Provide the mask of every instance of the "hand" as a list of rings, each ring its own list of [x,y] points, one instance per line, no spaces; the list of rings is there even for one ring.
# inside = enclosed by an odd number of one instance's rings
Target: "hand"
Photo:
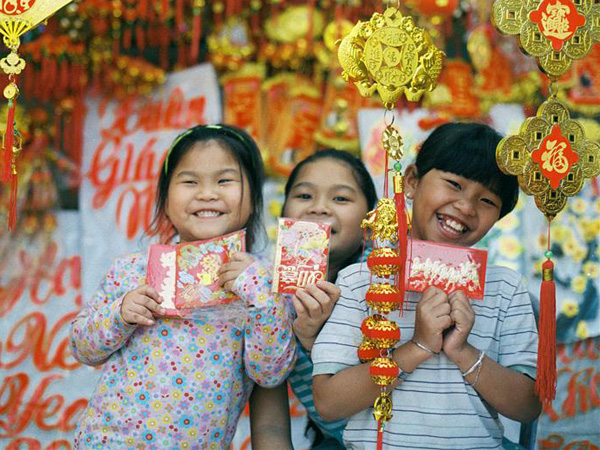
[[[308,286],[304,289],[298,288],[294,294],[292,300],[297,316],[293,324],[293,330],[305,349],[310,351],[319,332],[325,322],[330,316],[334,306],[340,295],[340,289],[335,285],[327,281],[318,281],[316,285],[312,285]]]
[[[218,272],[219,278],[219,285],[228,290],[231,290],[235,281],[239,275],[256,260],[249,254],[244,252],[238,252],[231,255],[229,262],[222,265]]]
[[[475,319],[475,313],[464,291],[460,290],[449,294],[448,299],[451,309],[450,316],[454,325],[443,337],[443,350],[451,360],[464,349],[467,343],[467,339],[473,326]]]
[[[416,309],[414,340],[422,344],[434,352],[438,353],[442,349],[443,335],[443,331],[452,325],[452,320],[450,315],[451,307],[445,292],[435,287],[429,287],[424,291]]]
[[[122,301],[120,310],[121,316],[126,323],[133,325],[143,325],[150,326],[155,324],[154,315],[164,315],[166,311],[159,305],[162,301],[155,289],[146,285],[142,285],[126,294]]]

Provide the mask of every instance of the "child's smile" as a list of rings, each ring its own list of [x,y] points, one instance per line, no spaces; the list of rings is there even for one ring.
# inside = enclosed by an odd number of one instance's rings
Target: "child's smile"
[[[471,246],[480,240],[489,230],[499,217],[502,202],[499,197],[488,188],[480,183],[451,173],[433,169],[420,178],[416,177],[416,170],[415,166],[409,166],[406,173],[406,193],[414,198],[413,209],[413,233],[415,238],[461,246]]]
[[[195,146],[181,159],[175,170],[170,184],[166,206],[166,212],[178,233],[182,242],[209,239],[239,230],[247,223],[250,213],[250,199],[248,183],[237,162],[231,154],[213,141],[209,141],[207,144]]]

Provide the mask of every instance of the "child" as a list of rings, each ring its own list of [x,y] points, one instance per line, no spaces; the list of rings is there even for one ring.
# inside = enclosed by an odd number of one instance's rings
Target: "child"
[[[388,449],[443,448],[476,449],[501,448],[503,429],[497,413],[522,422],[534,421],[540,411],[540,404],[534,393],[537,335],[530,299],[522,275],[508,269],[490,266],[487,270],[484,300],[471,303],[462,291],[447,295],[441,290],[431,287],[421,294],[407,292],[403,316],[397,311],[389,315],[401,328],[401,341],[391,354],[402,372],[392,387],[393,418],[384,425],[383,446]],[[495,149],[501,137],[487,126],[476,124],[447,124],[436,129],[422,146],[415,164],[408,167],[405,174],[405,194],[413,203],[413,238],[467,247],[475,244],[486,234],[496,221],[514,209],[518,195],[517,179],[500,173],[495,161]],[[369,312],[364,298],[370,282],[370,271],[363,265],[353,265],[339,273],[337,283],[341,290],[340,298],[313,347],[314,379],[314,395],[317,411],[327,420],[350,418],[344,433],[344,442],[351,449],[377,448],[377,426],[371,407],[381,391],[369,376],[369,363],[361,364],[356,351],[362,340],[360,325]]]
[[[272,295],[267,271],[247,253],[236,253],[220,270],[220,284],[239,296],[244,314],[241,328],[218,309],[199,318],[178,319],[162,317],[161,301],[154,289],[145,285],[146,258],[143,253],[116,260],[100,289],[72,323],[72,351],[77,359],[88,365],[104,364],[104,371],[76,433],[75,446],[82,448],[229,448],[239,417],[254,384],[272,387],[284,381],[294,362],[296,344],[291,331],[291,315],[279,297]],[[245,132],[229,126],[196,126],[178,137],[167,154],[158,182],[153,232],[173,237],[177,234],[181,242],[210,239],[246,228],[248,250],[252,245],[259,227],[262,202],[263,165],[256,145]]]
[[[309,427],[315,431],[314,448],[342,448],[341,437],[346,421],[326,422],[316,412],[312,396],[312,363],[310,357],[311,348],[321,328],[329,316],[339,296],[339,289],[333,284],[339,271],[360,258],[362,251],[364,234],[360,224],[366,213],[376,205],[377,197],[373,182],[363,163],[357,158],[346,152],[332,149],[328,149],[316,153],[299,163],[292,172],[285,186],[285,201],[281,215],[285,217],[324,222],[331,224],[330,254],[328,280],[298,291],[292,299],[297,316],[293,325],[299,344],[298,357],[295,368],[289,379],[292,389],[306,409],[309,417]],[[253,447],[257,447],[261,434],[260,418],[264,417],[264,427],[273,431],[273,415],[269,412],[277,405],[283,413],[275,417],[283,418],[287,411],[287,389],[283,386],[274,390],[256,388],[251,398],[251,411]],[[262,444],[267,448],[275,446],[275,441],[268,441],[266,437]]]

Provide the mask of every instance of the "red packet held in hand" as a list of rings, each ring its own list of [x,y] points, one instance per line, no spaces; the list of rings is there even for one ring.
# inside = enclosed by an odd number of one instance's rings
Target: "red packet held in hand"
[[[278,232],[275,261],[273,292],[278,293],[293,293],[298,288],[314,284],[318,281],[327,279],[327,274],[329,251],[330,225],[325,223],[310,222],[280,217],[278,225]]]
[[[245,231],[240,231],[209,240],[191,242],[174,245],[154,245],[150,246],[147,274],[147,284],[155,288],[163,300],[162,306],[166,311],[166,316],[183,317],[193,314],[194,309],[230,303],[238,298],[231,292],[219,287],[217,273],[222,264],[229,261],[230,254],[245,250]]]
[[[406,289],[411,291],[422,292],[430,286],[438,287],[448,294],[457,290],[464,290],[470,299],[483,299],[487,259],[487,251],[478,249],[459,247],[425,241],[413,240],[412,245],[412,259],[409,251],[409,260],[407,260],[407,274],[410,269],[406,284]]]

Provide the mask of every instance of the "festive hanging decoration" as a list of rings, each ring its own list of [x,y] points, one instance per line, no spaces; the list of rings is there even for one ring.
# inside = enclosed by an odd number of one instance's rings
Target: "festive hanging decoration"
[[[17,54],[20,44],[20,37],[25,33],[33,28],[72,0],[33,0],[29,2],[1,2],[0,7],[0,32],[3,36],[3,42],[10,51],[9,55],[0,60],[0,68],[8,75],[9,83],[5,88],[3,93],[8,102],[7,124],[2,143],[3,153],[2,181],[10,185],[11,194],[10,199],[8,226],[10,230],[14,230],[16,224],[17,190],[18,182],[17,157],[22,148],[22,139],[15,128],[14,117],[17,99],[19,92],[16,82],[16,78],[25,68],[26,62]]]
[[[540,1],[504,0],[497,0],[493,7],[493,23],[500,32],[509,35],[518,35],[519,44],[525,53],[535,57],[541,69],[551,77],[558,77],[565,73],[571,66],[573,60],[580,59],[586,56],[590,51],[594,42],[600,41],[600,3],[593,0],[544,0]]]
[[[400,338],[400,331],[397,325],[384,316],[395,310],[402,311],[405,288],[404,284],[408,241],[408,221],[405,209],[404,183],[400,161],[403,155],[403,140],[392,122],[387,121],[382,137],[382,144],[386,152],[385,163],[384,196],[362,222],[361,227],[370,230],[374,249],[367,259],[367,264],[371,272],[371,284],[366,294],[367,305],[374,313],[367,317],[362,325],[363,341],[358,350],[360,361],[371,361],[370,374],[373,382],[381,387],[381,394],[375,401],[373,415],[378,424],[377,450],[382,448],[385,423],[392,417],[392,403],[390,385],[395,382],[401,370],[392,357],[392,351]],[[437,49],[426,32],[416,26],[412,18],[404,15],[396,8],[388,7],[383,14],[374,13],[368,22],[358,22],[341,42],[338,53],[344,79],[353,82],[362,96],[369,97],[378,92],[387,112],[392,109],[403,93],[410,102],[420,99],[424,92],[433,90],[442,68],[443,52]],[[389,197],[388,182],[389,178],[388,163],[390,158],[395,161],[393,168],[393,198]]]
[[[583,128],[579,123],[571,118],[567,106],[558,99],[556,80],[570,68],[574,59],[581,59],[590,52],[593,42],[600,40],[600,2],[589,0],[543,0],[539,2],[523,2],[519,0],[497,0],[493,7],[493,23],[504,34],[519,35],[519,43],[525,53],[536,57],[538,64],[551,80],[549,88],[551,96],[539,108],[536,116],[525,120],[518,135],[504,138],[497,148],[496,156],[499,167],[505,173],[518,176],[519,185],[526,194],[534,196],[537,207],[543,212],[548,221],[548,248],[545,261],[542,266],[542,280],[540,294],[539,340],[536,385],[536,392],[543,404],[550,404],[555,397],[557,377],[556,370],[556,305],[552,255],[550,248],[550,222],[565,207],[567,199],[580,191],[586,178],[591,178],[600,174],[600,144],[586,140]]]

